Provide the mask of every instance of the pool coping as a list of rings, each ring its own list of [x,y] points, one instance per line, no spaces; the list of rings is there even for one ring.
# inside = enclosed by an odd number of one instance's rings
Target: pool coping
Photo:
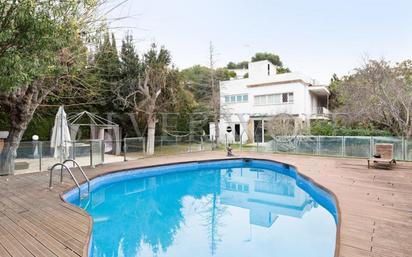
[[[338,198],[334,192],[325,186],[319,183],[315,180],[299,171],[299,168],[295,165],[284,162],[263,158],[251,157],[232,157],[230,158],[215,158],[198,160],[186,161],[170,162],[158,164],[140,166],[136,167],[130,167],[123,169],[118,169],[110,171],[103,172],[99,174],[93,176],[89,178],[90,181],[97,178],[116,173],[128,171],[137,171],[142,170],[148,168],[161,167],[171,165],[185,164],[194,163],[198,163],[218,161],[239,160],[248,160],[266,161],[270,162],[285,165],[294,168],[297,174],[306,180],[312,183],[332,196],[336,204],[337,216],[334,257],[339,257],[340,249],[341,214],[340,204]],[[89,222],[88,226],[87,237],[87,241],[83,249],[83,255],[81,256],[89,257],[92,235],[93,224],[93,220],[91,216],[83,209],[65,200],[64,195],[77,187],[74,185],[59,194],[60,199],[64,202],[73,206],[82,211],[86,216]],[[87,182],[84,182],[79,185],[82,185]]]

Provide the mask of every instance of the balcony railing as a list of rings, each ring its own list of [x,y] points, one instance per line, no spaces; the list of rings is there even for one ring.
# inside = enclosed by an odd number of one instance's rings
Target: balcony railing
[[[330,114],[330,111],[325,107],[316,107],[312,109],[312,115],[315,116],[320,117],[318,116],[325,117]]]

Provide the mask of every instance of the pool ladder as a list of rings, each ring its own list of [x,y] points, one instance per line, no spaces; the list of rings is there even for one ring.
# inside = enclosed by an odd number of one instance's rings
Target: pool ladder
[[[50,172],[49,189],[52,189],[53,176],[53,171],[56,167],[60,166],[61,168],[60,179],[60,183],[64,182],[63,181],[63,171],[64,169],[68,172],[75,183],[79,191],[79,199],[83,199],[89,196],[90,192],[90,181],[89,179],[80,165],[75,160],[71,159],[66,159],[64,162],[55,164],[51,167]],[[81,192],[81,188],[79,183],[75,176],[73,174],[71,170],[66,164],[68,162],[72,162],[80,171],[87,183],[87,186],[88,190],[86,195],[82,195]]]

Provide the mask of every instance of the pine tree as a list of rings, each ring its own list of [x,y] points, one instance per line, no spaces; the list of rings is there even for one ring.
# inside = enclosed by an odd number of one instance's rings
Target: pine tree
[[[113,106],[112,104],[114,99],[115,99],[112,93],[118,85],[121,77],[120,70],[121,70],[119,57],[117,51],[116,47],[116,43],[114,34],[112,34],[112,38],[110,41],[110,35],[107,31],[103,38],[103,42],[101,42],[95,55],[94,61],[93,63],[94,67],[94,71],[98,79],[99,83],[98,87],[102,97],[101,101],[104,106],[111,109]]]

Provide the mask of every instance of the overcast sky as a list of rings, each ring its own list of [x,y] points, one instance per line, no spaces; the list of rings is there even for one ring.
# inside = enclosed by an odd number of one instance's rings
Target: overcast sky
[[[374,58],[384,58],[393,62],[412,58],[412,0],[281,0],[202,0],[129,0],[114,11],[110,13],[110,17],[126,16],[130,18],[109,24],[120,42],[128,30],[134,35],[138,52],[144,52],[153,41],[171,50],[174,64],[181,69],[197,64],[208,65],[208,54],[209,41],[213,42],[215,48],[217,66],[224,66],[230,61],[248,60],[255,52],[264,51],[276,53],[280,56],[285,66],[294,71],[299,71],[327,84],[333,72],[343,76],[364,62],[365,57]]]

